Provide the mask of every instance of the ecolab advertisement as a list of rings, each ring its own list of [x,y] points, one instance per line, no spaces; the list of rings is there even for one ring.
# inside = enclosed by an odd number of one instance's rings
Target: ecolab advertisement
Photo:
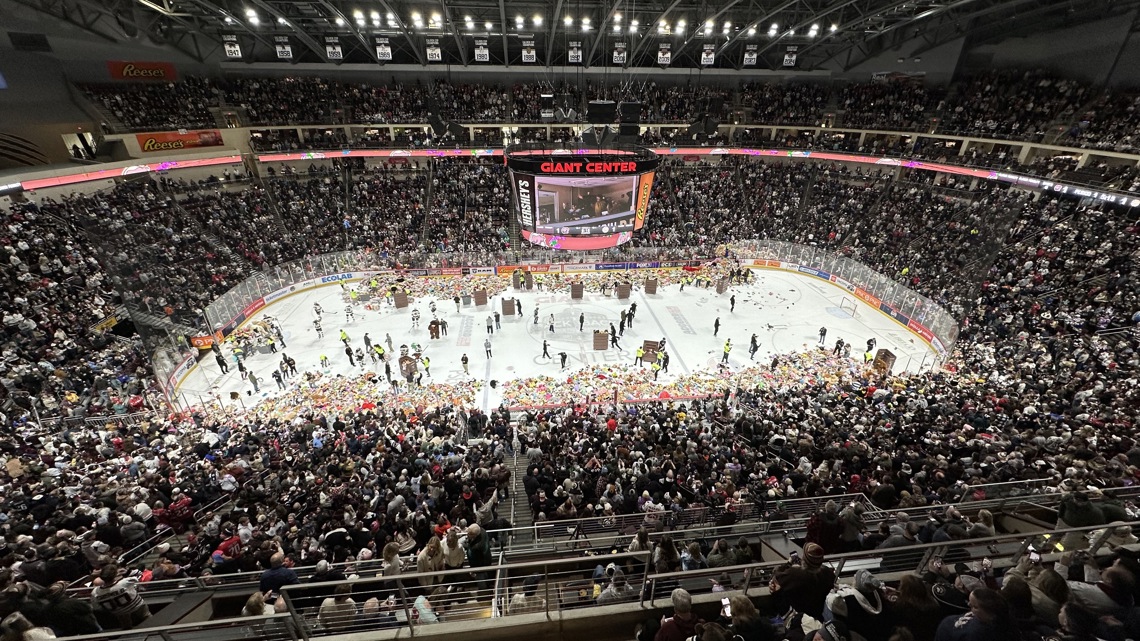
[[[144,152],[165,152],[195,148],[223,146],[222,134],[217,130],[204,130],[181,133],[182,132],[159,132],[136,135],[140,149]]]
[[[177,73],[173,64],[168,62],[142,61],[108,61],[107,66],[112,80],[139,81],[171,82],[177,79]]]

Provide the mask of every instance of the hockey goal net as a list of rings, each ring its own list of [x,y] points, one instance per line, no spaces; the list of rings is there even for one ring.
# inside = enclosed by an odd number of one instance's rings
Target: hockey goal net
[[[853,298],[847,297],[843,297],[840,304],[840,310],[848,315],[849,317],[854,318],[858,317],[858,310],[856,302]]]

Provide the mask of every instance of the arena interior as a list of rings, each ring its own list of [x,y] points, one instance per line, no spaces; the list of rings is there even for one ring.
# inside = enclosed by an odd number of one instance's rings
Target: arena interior
[[[77,638],[93,641],[288,641],[420,638],[683,641],[1121,641],[1140,638],[1140,289],[1140,1],[1134,0],[449,0],[0,0],[0,311],[0,626],[5,641]]]

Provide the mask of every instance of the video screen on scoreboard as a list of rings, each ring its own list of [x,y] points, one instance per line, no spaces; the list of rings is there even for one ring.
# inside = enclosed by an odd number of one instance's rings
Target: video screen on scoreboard
[[[638,176],[599,176],[565,177],[537,176],[535,184],[537,206],[535,232],[568,236],[585,236],[604,235],[632,231],[635,225],[635,204]]]

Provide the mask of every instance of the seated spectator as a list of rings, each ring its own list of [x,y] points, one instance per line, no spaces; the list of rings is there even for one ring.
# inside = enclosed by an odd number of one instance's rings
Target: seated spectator
[[[638,630],[637,637],[639,641],[684,641],[694,634],[696,626],[703,621],[692,613],[691,595],[685,589],[677,588],[670,595],[670,600],[674,611],[672,617],[663,617],[659,620],[654,619],[649,621]]]
[[[757,610],[751,599],[742,594],[736,594],[728,598],[731,612],[730,623],[728,630],[733,637],[737,636],[743,641],[774,641],[779,638],[774,627]]]
[[[939,641],[996,641],[1019,638],[1011,617],[1007,604],[997,591],[984,587],[971,591],[969,599],[969,611],[965,614],[946,617],[939,626],[935,639]]]
[[[121,629],[130,629],[150,617],[150,609],[137,590],[138,580],[127,576],[127,571],[114,564],[109,564],[103,568],[95,582],[91,597],[95,607],[112,615],[118,620]]]
[[[681,557],[682,570],[687,571],[709,568],[709,564],[702,553],[699,542],[693,541],[686,548]]]
[[[1070,600],[1079,604],[1098,616],[1116,616],[1125,609],[1133,606],[1132,590],[1135,584],[1135,576],[1121,565],[1116,564],[1101,571],[1098,567],[1094,558],[1086,553],[1065,552],[1053,568],[1063,577],[1068,576],[1070,567],[1074,560],[1082,562],[1083,580],[1068,580]]]
[[[601,592],[596,600],[596,604],[603,605],[633,600],[637,598],[640,592],[639,588],[629,584],[624,573],[621,569],[615,569],[612,574],[609,584]]]
[[[507,615],[519,615],[545,611],[547,600],[537,595],[537,590],[542,578],[541,575],[535,574],[526,578],[522,585],[522,589],[516,592],[509,602],[507,610]]]
[[[731,566],[737,564],[734,552],[725,539],[718,539],[714,544],[707,558],[708,567],[714,568]]]
[[[264,616],[268,616],[275,613],[275,607],[267,603],[267,599],[270,595],[265,592],[258,591],[253,593],[247,600],[241,612],[241,616],[245,617]]]
[[[918,577],[911,573],[902,577],[898,587],[887,601],[887,612],[889,620],[910,631],[914,641],[933,641],[940,621],[940,607],[938,601],[932,596],[930,588]]]
[[[319,608],[317,618],[318,622],[330,633],[342,633],[354,625],[357,613],[355,601],[351,598],[352,586],[349,582],[336,587],[333,596],[324,599]]]

